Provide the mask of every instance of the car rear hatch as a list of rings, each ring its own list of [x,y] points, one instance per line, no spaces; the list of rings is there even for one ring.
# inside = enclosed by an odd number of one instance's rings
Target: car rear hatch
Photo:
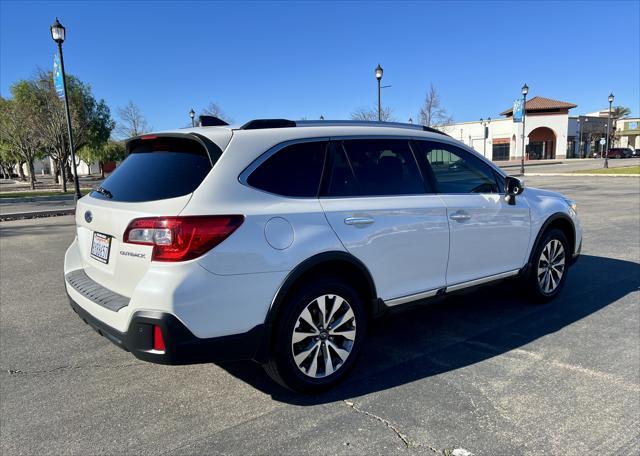
[[[193,192],[202,182],[222,153],[221,145],[226,148],[232,132],[221,128],[221,140],[215,143],[199,135],[181,134],[148,135],[132,139],[127,144],[128,155],[121,165],[95,190],[78,201],[76,212],[78,244],[85,273],[94,281],[112,291],[130,298],[135,288],[148,269],[151,262],[153,246],[122,242],[124,234],[133,220],[148,217],[170,217],[179,215],[189,201]]]

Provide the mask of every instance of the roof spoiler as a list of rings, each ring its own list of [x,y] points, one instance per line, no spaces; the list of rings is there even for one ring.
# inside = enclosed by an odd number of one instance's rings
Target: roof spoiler
[[[200,115],[199,118],[199,126],[203,127],[208,126],[224,126],[229,125],[227,122],[219,118],[214,116],[204,115]]]

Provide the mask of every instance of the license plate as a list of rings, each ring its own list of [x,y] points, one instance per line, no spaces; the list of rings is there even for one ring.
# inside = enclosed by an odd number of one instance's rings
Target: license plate
[[[108,264],[110,249],[111,237],[105,234],[97,232],[94,232],[93,237],[90,253],[91,257],[105,264]]]

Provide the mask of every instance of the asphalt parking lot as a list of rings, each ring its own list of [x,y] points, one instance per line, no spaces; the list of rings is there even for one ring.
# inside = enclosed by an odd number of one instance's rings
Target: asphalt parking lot
[[[583,256],[570,273],[561,297],[548,306],[535,306],[523,299],[515,283],[489,287],[375,322],[365,349],[350,378],[333,391],[317,397],[300,397],[273,384],[256,364],[244,363],[226,365],[158,366],[134,359],[83,324],[69,308],[62,280],[62,258],[75,233],[71,216],[0,223],[0,453],[8,454],[444,454],[459,447],[478,455],[623,455],[640,453],[640,178],[529,177],[526,184],[561,191],[578,202],[585,233]]]

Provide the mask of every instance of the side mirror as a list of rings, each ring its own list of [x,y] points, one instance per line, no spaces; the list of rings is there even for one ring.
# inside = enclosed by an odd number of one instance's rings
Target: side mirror
[[[523,181],[515,177],[511,176],[507,176],[505,179],[505,186],[506,198],[507,202],[511,205],[515,205],[515,197],[523,192],[525,186]]]

